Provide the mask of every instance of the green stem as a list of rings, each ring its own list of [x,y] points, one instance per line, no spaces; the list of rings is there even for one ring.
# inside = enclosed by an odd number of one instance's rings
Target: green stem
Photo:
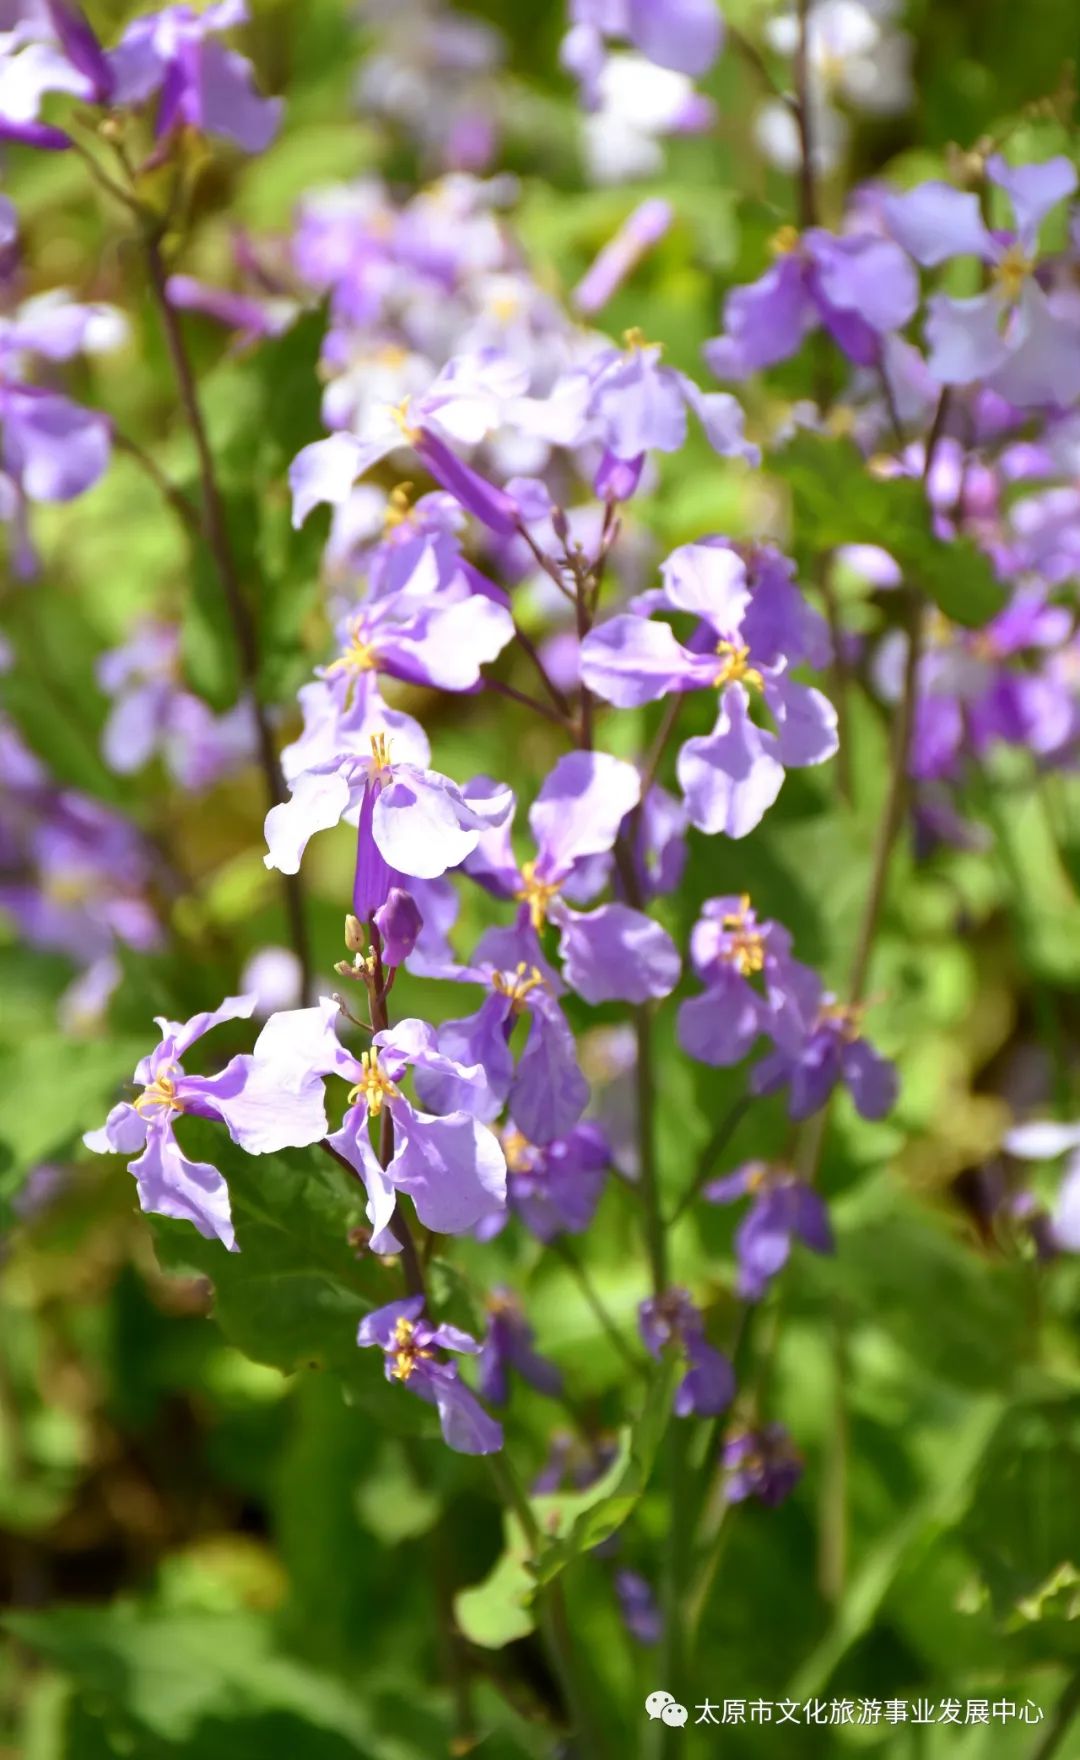
[[[1029,1760],[1050,1760],[1059,1750],[1080,1707],[1080,1669],[1069,1678],[1059,1698],[1048,1726],[1033,1750]]]
[[[643,1359],[638,1358],[622,1335],[612,1317],[603,1304],[587,1271],[563,1236],[556,1236],[550,1243],[551,1248],[566,1266],[574,1278],[597,1321],[626,1366],[637,1376],[649,1380],[648,1370]]]

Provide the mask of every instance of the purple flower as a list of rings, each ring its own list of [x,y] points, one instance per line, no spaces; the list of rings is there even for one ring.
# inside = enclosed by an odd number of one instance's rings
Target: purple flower
[[[564,975],[571,988],[592,1004],[616,999],[640,1003],[669,994],[679,977],[679,957],[672,940],[659,924],[621,903],[608,903],[586,913],[573,909],[566,899],[594,897],[609,877],[609,858],[622,822],[640,799],[640,778],[632,766],[608,754],[579,751],[561,757],[544,784],[528,815],[538,854],[519,866],[506,827],[482,838],[465,864],[467,872],[494,892],[520,901],[516,935],[526,967],[539,963],[536,935],[550,921],[559,932]]]
[[[1066,406],[1080,394],[1080,325],[1068,303],[1045,291],[1037,279],[1039,229],[1047,214],[1076,190],[1076,168],[1064,157],[1012,168],[997,154],[986,162],[986,175],[1010,199],[1016,228],[1007,234],[989,230],[982,219],[979,197],[933,181],[884,200],[885,219],[895,239],[920,263],[931,268],[958,256],[975,256],[988,266],[991,286],[985,293],[961,299],[938,293],[929,300],[926,333],[930,347],[929,370],[940,383],[950,385],[981,383],[1015,406]]]
[[[848,1087],[857,1111],[866,1119],[882,1119],[896,1102],[898,1084],[895,1066],[879,1054],[862,1035],[863,1007],[839,1003],[819,986],[813,1004],[809,987],[798,996],[790,996],[774,1011],[770,1029],[776,1048],[761,1060],[751,1074],[751,1090],[760,1096],[788,1086],[788,1114],[795,1120],[805,1119],[825,1105],[835,1087],[842,1082]]]
[[[593,1219],[613,1157],[603,1128],[589,1119],[578,1123],[562,1137],[543,1143],[532,1143],[513,1123],[503,1130],[501,1138],[507,1166],[507,1205],[539,1240],[547,1243],[562,1233],[583,1234]],[[483,1227],[484,1239],[493,1232],[489,1223]]]
[[[1055,1123],[1051,1121],[1033,1121],[1013,1128],[1005,1137],[1003,1146],[1009,1154],[1024,1160],[1051,1160],[1069,1152],[1051,1220],[1052,1242],[1063,1251],[1080,1252],[1080,1126]]]
[[[636,1571],[624,1568],[616,1571],[614,1581],[622,1618],[632,1637],[641,1645],[654,1646],[660,1642],[663,1630],[661,1613],[653,1590],[646,1578]]]
[[[217,1238],[231,1251],[237,1250],[225,1180],[215,1167],[187,1159],[175,1137],[174,1121],[184,1114],[221,1120],[236,1143],[252,1156],[313,1144],[326,1134],[326,1121],[321,1082],[315,1072],[275,1057],[272,1020],[256,1042],[254,1054],[235,1056],[219,1074],[210,1077],[188,1076],[179,1060],[204,1034],[225,1021],[250,1017],[255,1006],[254,996],[228,997],[218,1009],[179,1023],[157,1017],[162,1041],[136,1068],[135,1079],[143,1089],[134,1103],[122,1102],[110,1111],[105,1126],[84,1136],[85,1145],[97,1153],[141,1154],[129,1163],[144,1211],[189,1220],[205,1238]]]
[[[802,1476],[803,1463],[784,1426],[772,1423],[757,1430],[741,1429],[733,1431],[725,1441],[722,1458],[726,1473],[725,1495],[731,1504],[754,1497],[768,1507],[776,1507],[788,1497]]]
[[[787,1262],[793,1237],[797,1237],[813,1250],[824,1254],[833,1251],[833,1240],[826,1207],[820,1195],[785,1168],[771,1168],[761,1162],[748,1162],[731,1174],[708,1183],[702,1195],[712,1203],[730,1203],[748,1195],[752,1200],[751,1207],[736,1229],[735,1244],[739,1267],[738,1294],[749,1301],[760,1301],[771,1281]]]
[[[571,34],[563,53],[573,66],[602,52],[605,37],[630,41],[639,52],[657,65],[697,77],[707,72],[718,57],[723,43],[723,17],[716,0],[573,0],[570,9]]]
[[[445,585],[431,578],[437,557],[431,544],[421,545],[414,574],[397,589],[370,600],[348,614],[339,628],[340,654],[323,672],[343,709],[347,707],[359,680],[366,675],[384,674],[404,681],[453,692],[477,689],[483,665],[495,659],[515,636],[511,611],[488,595],[474,590],[471,578],[460,568]]]
[[[241,293],[204,283],[188,275],[174,274],[167,279],[166,292],[170,304],[176,309],[195,312],[236,332],[233,348],[237,353],[260,340],[282,335],[300,314],[297,300],[279,295],[271,296]]]
[[[108,59],[116,82],[112,101],[117,105],[139,104],[157,96],[156,133],[160,140],[183,126],[229,140],[246,153],[262,153],[279,131],[283,105],[280,99],[263,98],[255,88],[251,66],[247,59],[214,40],[217,34],[247,22],[246,0],[219,0],[198,13],[189,5],[172,5],[131,22]]]
[[[528,385],[528,372],[494,349],[452,359],[421,397],[408,398],[400,405],[382,404],[371,407],[357,435],[339,432],[303,448],[290,467],[294,524],[300,526],[314,507],[325,502],[339,507],[348,497],[355,481],[383,459],[403,447],[413,451],[433,477],[467,510],[498,535],[513,533],[519,522],[518,508],[509,496],[486,481],[452,451],[452,444],[477,445],[502,423],[511,404],[522,397]]]
[[[790,996],[816,1002],[820,988],[814,973],[791,957],[791,938],[787,930],[773,921],[758,919],[747,894],[707,900],[691,935],[691,954],[696,973],[707,987],[703,993],[680,1004],[678,1020],[679,1043],[685,1052],[700,1062],[724,1068],[741,1061],[761,1034],[771,1034],[776,1013],[783,1011]]]
[[[726,297],[724,334],[705,345],[705,359],[719,378],[738,380],[795,355],[810,332],[822,325],[845,354],[859,366],[873,366],[881,361],[884,336],[903,327],[918,307],[918,279],[901,250],[893,242],[866,231],[837,236],[816,227],[802,235],[785,225],[773,240],[776,262],[757,283],[735,289]]]
[[[667,1347],[677,1347],[688,1366],[675,1392],[674,1411],[679,1417],[716,1415],[729,1405],[735,1393],[734,1371],[728,1359],[706,1341],[702,1314],[684,1289],[673,1289],[660,1296],[647,1299],[639,1305],[639,1332],[646,1348],[658,1361]]]
[[[99,685],[114,701],[102,738],[102,751],[107,763],[118,775],[132,774],[160,754],[170,774],[188,791],[205,789],[255,756],[256,732],[250,703],[244,701],[223,715],[215,715],[202,700],[182,687],[179,675],[180,632],[172,626],[150,621],[138,625],[127,643],[102,655],[95,668]]]
[[[504,823],[514,804],[510,789],[480,779],[462,789],[441,774],[426,767],[426,741],[411,749],[420,762],[392,758],[392,745],[416,725],[398,716],[395,733],[385,731],[392,718],[388,712],[375,714],[381,730],[368,732],[368,753],[362,751],[364,724],[350,731],[350,748],[345,750],[339,719],[335,753],[292,775],[290,800],[271,809],[264,824],[267,844],[266,866],[296,874],[309,837],[348,818],[358,824],[358,850],[353,909],[360,921],[367,921],[402,875],[431,880],[457,866],[476,847],[484,830]]]
[[[334,1026],[339,1004],[331,997],[310,1008],[279,1014],[266,1024],[257,1047],[301,1080],[334,1073],[352,1084],[341,1128],[327,1139],[332,1147],[358,1174],[368,1193],[368,1216],[373,1228],[373,1251],[390,1253],[400,1248],[391,1226],[399,1190],[412,1198],[420,1221],[435,1233],[463,1233],[505,1206],[506,1193],[505,1157],[497,1139],[470,1110],[459,1108],[439,1117],[416,1109],[402,1093],[402,1083],[410,1070],[449,1080],[467,1097],[470,1085],[482,1094],[485,1080],[479,1067],[468,1070],[440,1052],[434,1027],[412,1018],[374,1036],[370,1047],[357,1058],[338,1042]],[[369,1126],[385,1114],[392,1126],[393,1153],[384,1169],[371,1142]]]
[[[366,1316],[359,1326],[357,1340],[359,1347],[377,1347],[384,1352],[386,1379],[407,1385],[409,1390],[437,1408],[444,1439],[450,1448],[466,1454],[489,1454],[502,1449],[503,1427],[485,1412],[473,1394],[460,1381],[457,1366],[443,1359],[444,1351],[473,1354],[481,1349],[473,1338],[451,1325],[433,1325],[424,1315],[424,1296],[415,1296],[392,1302]]]
[[[564,1378],[559,1370],[535,1351],[533,1328],[526,1322],[519,1300],[508,1289],[495,1289],[488,1300],[488,1329],[478,1360],[478,1382],[480,1395],[490,1404],[504,1407],[509,1401],[509,1371],[513,1370],[539,1392],[553,1398],[561,1398]]]
[[[676,766],[691,822],[704,831],[742,837],[755,827],[777,797],[786,767],[816,766],[837,751],[837,714],[822,693],[791,678],[789,666],[827,651],[819,619],[802,601],[792,581],[792,567],[774,551],[761,548],[748,559],[720,538],[680,547],[663,564],[663,587],[640,596],[636,610],[594,627],[581,646],[581,676],[589,690],[620,707],[635,707],[676,691],[714,689],[720,692],[717,720],[711,735],[685,741]],[[641,614],[657,609],[689,614],[699,620],[689,643],[681,643],[670,626]],[[750,715],[751,698],[759,697],[776,723],[776,733],[760,728]]]

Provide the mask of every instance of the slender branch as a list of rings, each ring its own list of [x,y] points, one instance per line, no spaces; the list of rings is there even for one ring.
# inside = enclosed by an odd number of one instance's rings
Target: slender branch
[[[667,1221],[667,1226],[674,1226],[694,1201],[708,1180],[714,1164],[726,1148],[751,1106],[751,1097],[744,1095],[737,1099],[713,1132],[699,1158],[695,1176]]]
[[[629,1346],[602,1302],[588,1273],[563,1236],[556,1236],[549,1244],[573,1276],[594,1315],[611,1343],[632,1373],[647,1380],[648,1372],[643,1361],[637,1357]]]
[[[534,643],[520,627],[515,624],[515,639],[532,664],[549,699],[558,713],[561,724],[568,729],[572,726],[572,715],[569,702],[563,694],[555,685],[548,674],[541,657]]]
[[[659,770],[668,742],[674,731],[685,703],[685,696],[682,692],[671,694],[655,737],[642,769],[641,790],[641,800],[643,804],[657,780]]]
[[[144,237],[145,259],[151,288],[158,310],[183,410],[196,448],[202,496],[203,532],[218,571],[236,644],[241,673],[250,694],[256,729],[259,759],[271,807],[284,800],[283,780],[266,710],[259,697],[259,663],[256,627],[241,585],[193,371],[177,313],[168,299],[166,272],[157,235],[148,231]],[[304,994],[310,989],[311,959],[300,877],[283,875],[282,880],[290,940],[301,969]]]
[[[553,709],[524,692],[509,684],[497,679],[485,677],[485,688],[492,692],[522,705],[560,728],[565,728],[564,718]]]
[[[150,480],[176,515],[188,533],[197,537],[202,535],[202,523],[198,509],[178,487],[171,482],[151,455],[144,450],[137,442],[114,426],[112,432],[113,445],[116,449],[132,459]]]
[[[789,94],[785,93],[769,68],[760,50],[749,37],[729,23],[726,28],[726,37],[728,42],[743,58],[755,72],[769,91],[786,105],[794,109],[794,101]]]
[[[796,118],[800,143],[799,188],[799,222],[801,230],[817,225],[817,204],[814,171],[814,153],[813,124],[810,112],[810,81],[809,48],[810,0],[798,0],[798,35],[794,64],[796,95]]]
[[[1032,1751],[1030,1760],[1050,1760],[1059,1750],[1080,1708],[1080,1670],[1077,1670],[1068,1680],[1057,1702],[1049,1724]]]

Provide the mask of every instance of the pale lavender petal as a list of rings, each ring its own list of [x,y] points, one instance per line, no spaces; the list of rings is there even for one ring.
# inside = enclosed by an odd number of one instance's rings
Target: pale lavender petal
[[[339,771],[305,773],[298,776],[292,787],[290,799],[271,808],[266,817],[264,828],[268,852],[264,857],[265,866],[289,874],[297,874],[308,840],[318,832],[336,826],[348,808],[351,792],[349,783]]]
[[[1008,335],[1009,356],[993,375],[993,389],[1021,409],[1036,406],[1066,407],[1080,397],[1080,325],[1056,312],[1037,283],[1028,280]]]
[[[935,295],[929,300],[925,336],[930,347],[929,370],[941,383],[965,385],[990,377],[1006,362],[1010,351],[1003,335],[1004,314],[1001,301],[994,290],[969,299],[954,299],[945,295]]]
[[[559,871],[564,871],[579,859],[611,850],[624,817],[640,800],[640,778],[633,766],[609,754],[580,751],[563,755],[552,770],[529,813],[529,823],[539,849]]]
[[[528,1036],[510,1091],[510,1109],[517,1126],[532,1143],[543,1144],[568,1134],[584,1112],[589,1096],[589,1085],[580,1068],[575,1038],[557,1003],[543,996],[532,1008]]]
[[[96,1153],[108,1153],[129,1154],[142,1147],[146,1139],[148,1128],[148,1121],[128,1103],[121,1102],[110,1111],[104,1126],[97,1130],[84,1133],[82,1140],[87,1147]]]
[[[782,676],[765,686],[766,700],[777,721],[777,756],[785,767],[807,767],[825,762],[835,754],[839,745],[837,712],[827,698],[815,689]]]
[[[325,503],[340,507],[348,500],[357,477],[377,459],[366,457],[365,450],[353,435],[337,433],[304,447],[289,466],[289,483],[293,498],[293,525],[300,528],[315,506]],[[383,456],[393,448],[392,438],[388,436]]]
[[[1029,251],[1035,248],[1041,223],[1048,213],[1074,193],[1077,187],[1077,171],[1069,159],[1060,156],[1041,162],[1012,167],[997,153],[987,160],[987,173],[990,179],[1006,192],[1012,204],[1020,237]]]
[[[576,913],[563,906],[558,917],[564,975],[571,987],[593,1006],[606,1001],[624,1001],[638,1004],[668,995],[678,982],[681,967],[678,952],[668,932],[649,917],[623,904],[612,903],[589,913]]]
[[[217,1026],[231,1020],[251,1018],[255,1005],[255,996],[248,994],[227,997],[217,1009],[199,1012],[185,1023],[174,1022],[164,1017],[154,1017],[164,1039],[172,1040],[171,1055],[179,1059],[195,1042]]]
[[[1003,1139],[1003,1146],[1009,1154],[1025,1160],[1050,1160],[1069,1150],[1080,1147],[1080,1125],[1061,1124],[1051,1121],[1033,1121],[1013,1128]]]
[[[190,1161],[184,1156],[168,1125],[151,1131],[143,1155],[131,1163],[129,1170],[136,1179],[142,1211],[191,1222],[206,1239],[219,1239],[229,1251],[237,1251],[226,1182],[218,1170],[211,1165]]]
[[[462,1111],[436,1119],[396,1102],[392,1104],[395,1127],[395,1155],[386,1172],[396,1186],[411,1196],[421,1223],[437,1233],[463,1233],[506,1205],[506,1168],[502,1149],[492,1131]]]
[[[658,65],[695,77],[706,73],[717,59],[723,40],[723,18],[716,0],[628,0],[628,35],[640,52]]]
[[[885,195],[882,205],[885,221],[893,237],[920,264],[932,268],[957,255],[973,255],[986,259],[993,254],[993,244],[982,219],[979,197],[974,193],[962,192],[941,182],[928,181],[905,193]]]
[[[745,980],[736,980],[681,1003],[678,1014],[677,1030],[680,1047],[690,1056],[700,1062],[716,1067],[730,1067],[741,1061],[763,1030],[757,997]]]
[[[718,663],[708,664],[681,645],[668,624],[625,613],[597,626],[586,637],[580,652],[581,679],[587,688],[602,699],[625,709],[658,700],[670,691],[706,686],[718,671]]]
[[[294,1059],[281,1062],[244,1054],[237,1056],[215,1077],[184,1077],[184,1095],[194,1095],[224,1122],[232,1139],[251,1155],[273,1153],[286,1148],[308,1147],[326,1135],[327,1127],[322,1078],[316,1072],[298,1067]]]
[[[687,740],[677,759],[677,772],[692,823],[708,834],[722,833],[738,839],[746,835],[757,825],[778,796],[785,774],[776,757],[776,738],[758,729],[749,717],[745,693],[741,686],[730,686],[724,693],[713,735]]]
[[[745,561],[729,546],[691,543],[677,548],[661,566],[664,599],[673,609],[682,610],[703,618],[722,636],[730,637],[738,632],[751,598]]]
[[[502,1426],[485,1412],[473,1394],[455,1377],[441,1377],[431,1379],[431,1393],[439,1414],[443,1436],[448,1446],[458,1452],[476,1455],[487,1455],[501,1450],[504,1438]]]

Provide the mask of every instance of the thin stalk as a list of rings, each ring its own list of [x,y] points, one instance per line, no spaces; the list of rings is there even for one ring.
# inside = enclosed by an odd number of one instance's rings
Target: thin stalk
[[[637,1357],[624,1338],[601,1300],[587,1271],[563,1237],[557,1235],[549,1244],[573,1276],[600,1326],[625,1364],[634,1374],[648,1380],[648,1371],[643,1360]]]
[[[180,521],[187,533],[196,537],[202,535],[202,522],[197,508],[179,488],[171,482],[151,455],[130,437],[114,427],[112,431],[112,438],[115,449],[129,457],[136,463],[159,492]]]
[[[847,1344],[842,1317],[836,1314],[832,1326],[833,1411],[821,1486],[819,1522],[818,1582],[824,1600],[834,1607],[842,1599],[847,1575],[847,1529],[848,1461],[850,1437],[846,1391],[848,1364]]]
[[[561,724],[569,730],[572,725],[572,714],[568,700],[556,686],[549,676],[538,651],[531,639],[519,626],[515,625],[515,639],[532,664],[547,695],[558,715]]]
[[[167,278],[158,238],[148,231],[143,241],[149,281],[158,311],[183,411],[196,448],[201,488],[203,532],[219,576],[235,640],[241,673],[251,697],[256,729],[259,760],[270,806],[278,805],[284,798],[284,785],[270,725],[259,695],[259,662],[256,626],[242,588],[192,368],[178,316],[167,296]],[[310,989],[311,959],[300,875],[281,876],[290,941],[301,970],[304,994]]]
[[[659,1676],[677,1700],[683,1701],[688,1658],[685,1640],[684,1598],[692,1528],[692,1504],[687,1453],[692,1427],[687,1421],[675,1418],[668,1428],[668,1487],[670,1520],[665,1557],[663,1589],[663,1625]],[[658,1719],[649,1724],[649,1760],[679,1752],[678,1743],[684,1739],[674,1726],[668,1726]]]
[[[810,0],[798,0],[798,35],[794,64],[796,95],[796,118],[800,144],[799,185],[799,227],[804,230],[817,224],[817,203],[814,172],[814,152],[813,125],[810,113],[809,23],[810,11]]]
[[[737,1099],[711,1135],[699,1158],[695,1176],[668,1219],[667,1226],[674,1226],[693,1202],[707,1182],[715,1162],[727,1147],[751,1105],[751,1097],[744,1095]]]
[[[561,728],[565,726],[564,718],[553,709],[522,691],[503,681],[488,677],[484,680],[486,689],[500,696],[516,702]]]
[[[636,1085],[638,1128],[639,1171],[645,1221],[646,1242],[654,1296],[661,1296],[667,1287],[668,1277],[667,1246],[664,1222],[660,1205],[658,1164],[656,1151],[655,1102],[651,1011],[647,1003],[633,1008],[633,1018],[636,1046]]]
[[[1059,1698],[1049,1723],[1032,1751],[1030,1760],[1051,1760],[1058,1752],[1080,1708],[1080,1669],[1069,1678]]]

